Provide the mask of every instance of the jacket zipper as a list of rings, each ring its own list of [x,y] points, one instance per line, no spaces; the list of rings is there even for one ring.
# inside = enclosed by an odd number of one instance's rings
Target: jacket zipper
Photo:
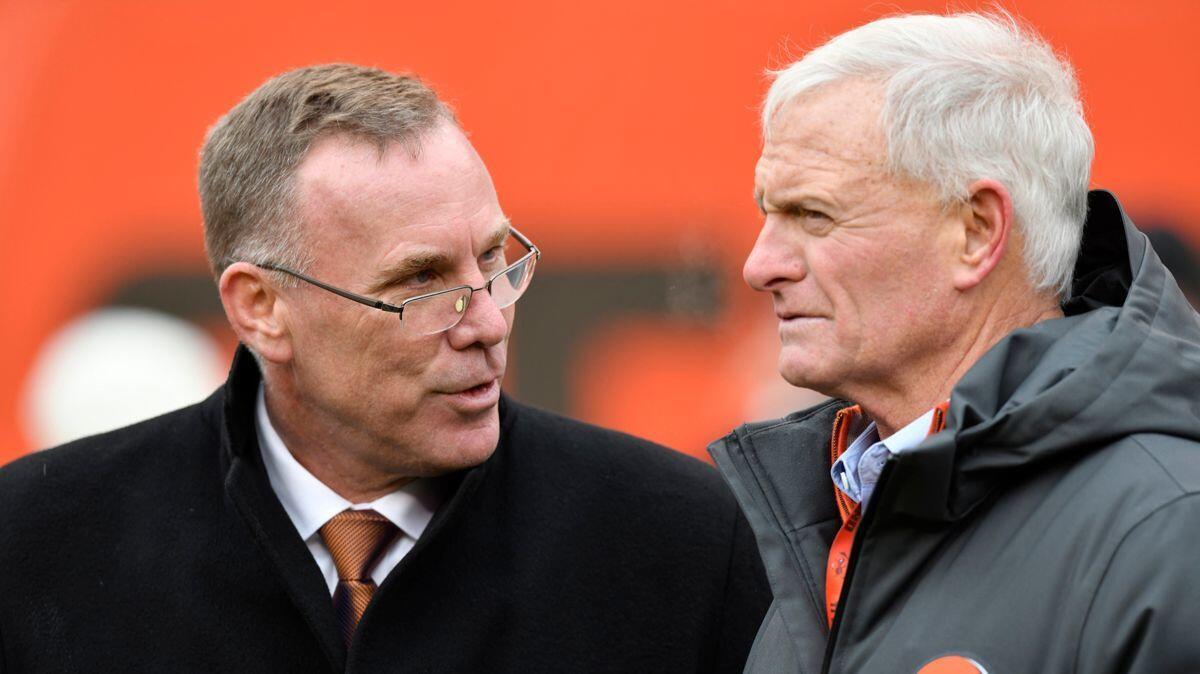
[[[869,528],[873,521],[873,514],[879,510],[892,468],[894,464],[890,461],[885,464],[873,493],[878,496],[875,507],[863,509],[859,526],[851,548],[850,559],[841,593],[838,599],[838,609],[834,616],[834,620],[830,628],[822,666],[822,674],[828,674],[835,648],[837,634],[844,616],[848,609],[845,599],[853,582],[853,578]],[[934,408],[934,414],[927,437],[943,430],[945,426],[948,401]],[[835,453],[843,420],[839,417],[835,424],[831,453]],[[835,492],[839,498],[839,507],[843,506],[842,498],[845,498],[841,491],[835,487]]]
[[[861,556],[861,550],[879,504],[877,499],[876,507],[866,508],[862,513],[862,517],[852,545],[850,559],[841,593],[838,599],[838,609],[835,614],[833,623],[830,628],[821,670],[822,674],[828,674],[834,653],[837,635],[844,616],[849,609],[846,600],[854,579],[855,571]],[[891,462],[887,462],[874,489],[876,495],[882,494],[891,471]]]
[[[851,416],[839,413],[835,419],[830,444],[830,466],[834,465],[839,457],[839,450],[845,445],[843,436],[846,431]],[[853,511],[853,506],[846,495],[835,484],[834,489],[835,496],[843,523]]]

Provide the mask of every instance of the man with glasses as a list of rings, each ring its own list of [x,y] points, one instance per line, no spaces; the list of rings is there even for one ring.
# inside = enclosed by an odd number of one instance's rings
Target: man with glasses
[[[752,537],[720,479],[701,463],[640,440],[519,405],[500,392],[515,304],[528,287],[542,252],[503,214],[487,170],[446,107],[419,80],[355,66],[335,65],[292,70],[263,84],[215,125],[201,150],[200,187],[207,247],[227,316],[241,343],[226,386],[200,405],[18,461],[0,473],[0,670],[27,671],[406,671],[443,672],[740,671],[768,599]]]

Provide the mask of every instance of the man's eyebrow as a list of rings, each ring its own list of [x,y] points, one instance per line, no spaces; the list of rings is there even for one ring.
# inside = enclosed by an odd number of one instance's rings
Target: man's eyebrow
[[[785,199],[781,202],[777,202],[774,200],[768,201],[763,192],[756,191],[755,196],[755,200],[761,213],[766,214],[769,205],[773,210],[780,212],[787,212],[796,205]]]
[[[376,295],[409,276],[426,269],[445,268],[452,266],[453,261],[450,255],[443,252],[430,250],[416,252],[393,263],[376,274],[364,294],[369,295]],[[487,239],[483,250],[487,250],[504,244],[510,235],[511,229],[511,221],[507,219],[501,221]]]
[[[423,270],[434,268],[444,268],[450,266],[451,260],[447,254],[437,251],[418,251],[399,260],[380,271],[375,275],[366,293],[367,295],[377,294],[399,281],[413,274]]]
[[[755,192],[755,198],[761,211],[765,214],[768,205],[775,211],[782,213],[792,213],[813,210],[825,210],[835,208],[834,204],[827,199],[804,192],[798,192],[786,193],[768,202],[762,192]]]
[[[486,251],[504,244],[511,234],[511,220],[505,219],[499,223],[495,229],[486,240],[486,243],[482,249]]]

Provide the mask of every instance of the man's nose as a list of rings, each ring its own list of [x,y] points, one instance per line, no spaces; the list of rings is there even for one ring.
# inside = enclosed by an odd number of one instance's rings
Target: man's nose
[[[773,216],[769,214],[743,267],[743,278],[752,289],[760,291],[774,291],[783,283],[801,281],[807,273],[802,248],[797,242],[789,241]]]
[[[469,304],[460,322],[448,331],[448,336],[453,347],[457,349],[464,349],[478,343],[484,346],[493,346],[500,343],[507,335],[509,327],[508,322],[487,289],[474,291]]]

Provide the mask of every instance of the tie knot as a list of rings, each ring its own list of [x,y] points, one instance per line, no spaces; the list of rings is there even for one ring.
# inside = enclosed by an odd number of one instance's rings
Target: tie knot
[[[372,510],[345,510],[332,518],[320,528],[320,533],[333,558],[340,581],[369,581],[368,572],[398,531],[397,527],[380,514]]]

